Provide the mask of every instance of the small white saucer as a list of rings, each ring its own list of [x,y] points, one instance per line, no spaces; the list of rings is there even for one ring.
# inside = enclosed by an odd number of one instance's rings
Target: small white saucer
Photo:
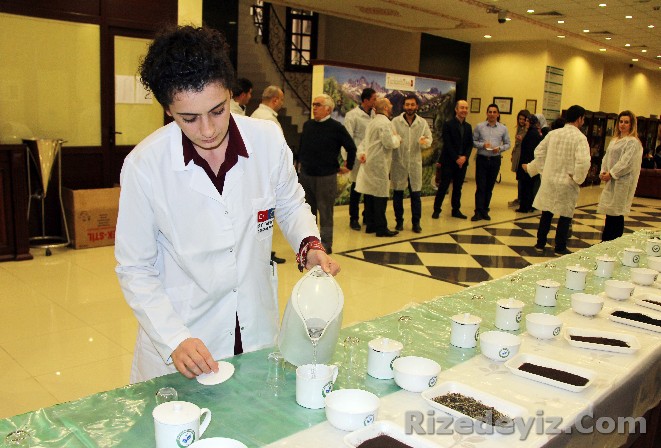
[[[233,376],[235,369],[234,365],[230,363],[223,361],[218,362],[219,369],[218,373],[212,372],[208,374],[202,374],[196,377],[197,381],[201,384],[206,385],[215,385],[220,384],[224,382]]]

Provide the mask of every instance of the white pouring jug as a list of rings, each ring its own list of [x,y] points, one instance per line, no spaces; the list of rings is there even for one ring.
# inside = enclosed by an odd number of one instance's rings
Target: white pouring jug
[[[300,279],[295,285],[285,309],[278,338],[278,346],[285,360],[296,366],[308,364],[329,364],[339,337],[339,332],[341,328],[344,299],[343,293],[339,285],[331,274],[326,273],[317,265]],[[313,359],[313,338],[318,338],[316,362]]]

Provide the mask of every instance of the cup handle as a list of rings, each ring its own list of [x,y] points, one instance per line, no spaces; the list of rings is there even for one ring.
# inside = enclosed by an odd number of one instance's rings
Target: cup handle
[[[331,366],[332,372],[332,379],[333,383],[335,383],[338,375],[339,370],[337,365],[333,365]]]
[[[206,415],[200,426],[199,435],[200,438],[206,430],[210,423],[211,417],[211,413],[210,409],[206,408],[202,408],[201,411],[201,416],[205,414],[207,414]]]

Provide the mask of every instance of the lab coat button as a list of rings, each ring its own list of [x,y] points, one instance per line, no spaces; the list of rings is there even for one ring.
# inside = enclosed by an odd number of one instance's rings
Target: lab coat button
[[[235,288],[234,287],[233,292],[237,292],[237,289]]]
[[[244,326],[241,326],[240,329],[241,330],[243,331],[245,328]]]

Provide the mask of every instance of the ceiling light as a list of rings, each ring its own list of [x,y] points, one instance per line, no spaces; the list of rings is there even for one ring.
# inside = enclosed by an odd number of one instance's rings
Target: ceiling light
[[[506,17],[505,21],[506,20],[507,21],[511,21],[512,19],[510,17]]]
[[[527,12],[528,13],[532,14],[533,13],[536,11],[533,9],[528,9]]]
[[[638,58],[633,58],[632,61],[634,62],[638,62]]]
[[[613,39],[611,38],[613,37],[607,37],[604,39],[609,40]]]
[[[630,15],[628,15],[624,17],[627,19],[631,19],[634,17]]]
[[[565,38],[565,36],[563,35],[559,35],[556,37],[561,38]]]
[[[492,36],[488,34],[483,36],[485,37],[484,38],[490,39],[491,37],[492,39]]]
[[[604,48],[600,48],[599,51],[603,52],[608,51]]]
[[[559,24],[563,24],[566,22],[563,20],[558,20],[557,23]]]
[[[588,29],[584,29],[583,31],[584,33],[588,33],[591,31]]]
[[[651,24],[647,26],[649,27],[648,28],[652,29],[653,27],[654,29],[655,25]]]
[[[605,7],[608,5],[605,3],[601,3],[597,6],[601,7]]]
[[[640,51],[643,53],[647,53],[647,51],[648,50],[644,49]]]
[[[632,45],[630,43],[626,43],[625,46],[625,47],[629,47]]]

